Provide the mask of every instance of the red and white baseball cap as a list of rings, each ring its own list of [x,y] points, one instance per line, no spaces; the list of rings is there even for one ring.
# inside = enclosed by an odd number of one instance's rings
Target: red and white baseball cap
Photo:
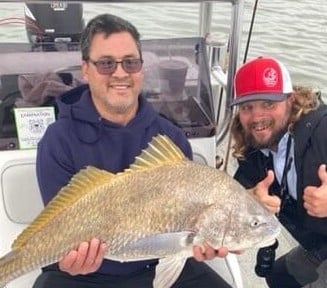
[[[230,105],[235,105],[249,101],[262,100],[281,101],[285,99],[287,95],[293,91],[291,80],[289,73],[285,66],[279,61],[270,57],[258,57],[247,62],[240,67],[237,71],[234,80],[234,84],[235,98]]]

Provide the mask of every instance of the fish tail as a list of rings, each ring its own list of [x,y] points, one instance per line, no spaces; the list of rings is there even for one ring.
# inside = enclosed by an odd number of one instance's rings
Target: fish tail
[[[24,269],[23,260],[21,256],[20,255],[19,251],[15,250],[14,250],[0,258],[0,288],[4,288],[6,284],[7,284],[12,280],[22,275],[26,272],[27,272],[27,269]]]

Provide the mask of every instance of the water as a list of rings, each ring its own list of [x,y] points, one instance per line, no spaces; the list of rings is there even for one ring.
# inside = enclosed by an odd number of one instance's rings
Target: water
[[[327,4],[326,0],[304,0],[298,1],[272,0],[259,0],[248,56],[250,58],[260,55],[268,55],[276,57],[285,63],[289,69],[294,83],[309,85],[322,91],[325,99],[327,99],[326,81],[327,77]],[[199,3],[107,3],[85,3],[84,8],[85,21],[98,14],[106,12],[116,14],[129,20],[136,25],[144,38],[176,37],[183,36],[198,36],[198,15]],[[215,3],[214,8],[212,30],[213,34],[220,39],[227,40],[229,31],[231,4],[227,3]],[[0,25],[0,41],[27,41],[23,24]],[[254,0],[245,0],[243,28],[240,60],[242,62],[254,4]],[[0,20],[9,17],[23,17],[23,3],[0,3]]]

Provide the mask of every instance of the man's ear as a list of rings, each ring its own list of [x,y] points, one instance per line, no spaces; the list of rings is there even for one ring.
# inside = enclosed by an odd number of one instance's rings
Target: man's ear
[[[295,92],[291,92],[287,97],[288,101],[290,101],[290,103],[293,103],[295,100]]]
[[[88,74],[89,66],[87,62],[88,61],[83,60],[82,63],[81,71],[82,73],[82,77],[87,83],[88,81]]]

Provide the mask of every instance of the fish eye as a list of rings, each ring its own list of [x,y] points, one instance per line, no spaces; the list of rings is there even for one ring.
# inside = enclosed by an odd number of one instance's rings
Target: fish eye
[[[252,221],[250,225],[252,226],[250,227],[255,227],[259,226],[259,221],[255,220],[256,221]]]
[[[251,227],[257,227],[262,225],[265,224],[258,219],[254,219],[250,224]]]

